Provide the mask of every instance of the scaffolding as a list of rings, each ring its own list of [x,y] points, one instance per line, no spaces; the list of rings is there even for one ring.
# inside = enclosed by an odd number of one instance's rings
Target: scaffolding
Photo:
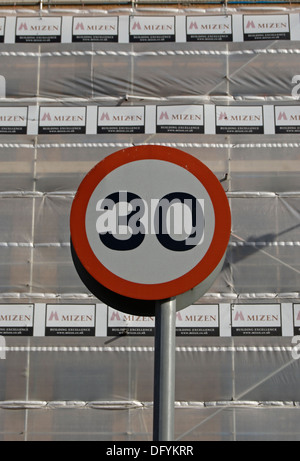
[[[142,1],[128,2],[59,1],[27,2],[1,2],[0,25],[0,333],[5,340],[5,359],[0,354],[0,440],[92,440],[127,441],[152,440],[154,323],[152,318],[131,318],[101,304],[81,283],[71,261],[69,234],[69,211],[76,191],[85,174],[104,157],[122,148],[143,144],[166,145],[179,148],[203,161],[221,181],[230,203],[232,215],[232,233],[223,270],[209,292],[177,317],[175,432],[176,440],[299,440],[299,365],[296,339],[300,325],[300,236],[299,229],[300,199],[299,179],[300,175],[300,68],[300,9],[292,2],[255,2],[255,7],[243,3],[171,2]],[[141,114],[141,125],[124,129],[120,123],[100,124],[106,116],[117,121],[121,110]],[[169,121],[196,110],[200,121],[196,126]],[[89,317],[75,326],[67,316],[74,312]],[[159,121],[168,118],[168,124]]]

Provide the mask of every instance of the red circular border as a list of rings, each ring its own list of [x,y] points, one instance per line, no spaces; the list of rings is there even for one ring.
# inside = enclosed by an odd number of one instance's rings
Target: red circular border
[[[78,189],[71,208],[70,225],[71,238],[73,247],[80,261],[90,275],[102,285],[114,292],[127,297],[144,300],[164,299],[182,294],[198,285],[210,275],[220,262],[224,255],[229,241],[231,226],[231,218],[229,204],[225,193],[219,181],[207,166],[194,157],[180,150],[164,146],[143,145],[125,149],[110,155],[100,162],[85,176]],[[200,262],[191,270],[185,274],[171,281],[157,284],[143,284],[131,282],[121,278],[108,270],[98,259],[93,252],[88,241],[85,228],[85,215],[90,198],[97,185],[111,172],[117,168],[128,163],[148,159],[167,161],[186,169],[200,181],[210,196],[215,214],[215,228],[213,237],[209,248]]]

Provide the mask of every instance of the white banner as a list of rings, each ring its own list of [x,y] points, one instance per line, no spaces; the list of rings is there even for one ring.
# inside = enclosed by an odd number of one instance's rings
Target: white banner
[[[232,22],[232,15],[220,16],[212,16],[206,15],[204,16],[187,16],[186,21],[186,35],[187,41],[233,41]]]
[[[0,107],[0,134],[27,134],[28,107]]]
[[[93,135],[98,134],[169,133],[190,135],[233,134],[237,135],[250,134],[268,135],[286,133],[300,133],[300,106],[294,105],[276,106],[269,104],[256,106],[252,105],[234,106],[215,106],[211,104],[198,105],[194,105],[104,106],[68,106],[29,106],[25,107],[15,106],[0,107],[0,134],[24,134],[31,135],[38,134],[69,135],[76,134]]]
[[[86,107],[40,107],[39,118],[39,126],[38,133],[41,134],[79,134],[77,133],[86,134]]]
[[[266,40],[300,40],[300,35],[299,31],[300,23],[299,13],[262,15],[256,14],[246,15],[234,13],[226,15],[191,14],[174,16],[164,15],[140,15],[128,16],[102,15],[80,16],[76,15],[60,16],[37,15],[33,16],[8,16],[8,22],[4,14],[0,19],[0,42],[9,43],[48,43],[59,42],[63,43],[86,42],[109,42],[128,43],[132,42],[147,43],[175,42],[180,43],[194,41],[218,42],[222,41],[235,42]]]
[[[243,19],[244,37],[244,41],[257,40],[290,40],[290,32],[289,15],[263,15],[244,15]]]
[[[156,133],[204,133],[204,109],[203,105],[171,105],[167,106],[157,106],[156,125]]]
[[[79,336],[110,337],[125,336],[153,336],[155,327],[155,317],[150,317],[127,314],[102,304],[4,304],[0,305],[0,336]],[[227,303],[215,304],[192,305],[176,313],[176,336],[213,336],[217,337],[240,336],[292,336],[300,334],[300,303],[232,304]]]
[[[33,336],[34,309],[34,304],[8,304],[6,305],[0,305],[0,335],[5,336]]]
[[[93,16],[86,17],[87,16],[73,17],[72,36],[72,42],[118,42],[119,32],[119,18],[116,16],[101,16],[97,17]]]
[[[145,106],[131,106],[113,107],[109,106],[107,107],[99,107],[98,111],[97,134],[111,133],[145,133]]]
[[[276,134],[287,133],[300,133],[300,106],[275,106],[275,130]]]
[[[232,336],[281,336],[282,332],[281,311],[281,304],[254,304],[238,305],[236,304],[232,306]]]
[[[16,34],[15,39],[16,43],[46,43],[61,42],[62,28],[62,17],[39,17],[35,16],[33,17],[18,17],[16,23]]]
[[[69,304],[71,305],[46,304],[46,311],[45,336],[95,336],[95,305],[91,305]]]
[[[175,16],[130,16],[129,21],[129,41],[132,42],[175,42]]]

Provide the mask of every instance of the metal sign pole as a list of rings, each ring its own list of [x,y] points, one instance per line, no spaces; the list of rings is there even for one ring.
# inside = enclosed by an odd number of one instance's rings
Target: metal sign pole
[[[176,298],[172,298],[165,300],[156,302],[155,317],[155,353],[154,376],[154,404],[153,427],[153,441],[170,441],[174,440],[174,410],[175,388],[175,349],[176,327]]]

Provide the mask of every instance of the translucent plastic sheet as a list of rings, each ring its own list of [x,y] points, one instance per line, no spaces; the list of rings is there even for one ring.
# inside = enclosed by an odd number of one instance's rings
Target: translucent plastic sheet
[[[153,328],[146,319],[119,318],[96,300],[81,282],[72,264],[69,237],[69,214],[74,195],[82,179],[93,166],[109,154],[133,145],[154,143],[176,147],[200,159],[217,175],[227,193],[232,213],[232,233],[223,270],[209,292],[196,302],[196,311],[183,311],[176,344],[176,393],[175,432],[177,440],[298,440],[297,421],[299,417],[299,362],[291,339],[300,333],[299,277],[300,273],[300,154],[299,64],[300,42],[300,9],[254,10],[270,30],[277,29],[288,19],[290,37],[283,38],[278,29],[273,39],[265,35],[262,40],[247,40],[243,34],[247,25],[253,30],[255,25],[251,9],[226,9],[225,17],[232,16],[233,39],[188,41],[187,24],[195,29],[198,18],[224,17],[224,9],[205,10],[177,9],[163,13],[174,18],[176,32],[174,41],[130,42],[129,32],[130,16],[161,17],[161,10],[117,9],[106,11],[84,10],[0,11],[0,325],[0,333],[6,340],[5,359],[0,359],[0,440],[152,440],[153,364]],[[82,18],[77,30],[82,30],[88,18],[118,17],[120,29],[117,41],[105,41],[96,34],[93,40],[73,42],[73,16]],[[28,42],[18,42],[29,27],[25,19],[32,18],[39,21],[52,16],[61,19],[60,41],[47,42],[36,22]],[[100,122],[113,113],[118,118],[121,109],[142,111],[144,118],[142,126],[126,132],[115,124],[104,130]],[[164,133],[160,121],[170,115],[170,107],[179,117],[198,105],[202,118],[196,130],[187,125],[174,124]],[[84,315],[84,305],[96,306],[91,328],[81,323],[76,329],[65,312]],[[62,125],[63,117],[77,117],[74,126]],[[255,117],[257,123],[248,127]]]
[[[23,341],[10,338],[7,356],[1,377],[1,397],[0,408],[2,440],[82,440],[129,441],[152,440],[152,424],[153,340],[120,338],[117,345],[107,344],[107,340],[83,340],[62,339],[58,342],[48,339],[47,344],[36,339]],[[267,341],[260,338],[260,346],[256,346],[257,340],[253,337],[247,342],[236,339],[233,345],[231,338],[219,340],[185,340],[177,340],[176,362],[175,440],[179,442],[207,440],[298,440],[299,387],[298,383],[299,361],[293,360],[290,345],[277,339],[276,348]],[[29,375],[20,374],[24,368],[29,369]]]

